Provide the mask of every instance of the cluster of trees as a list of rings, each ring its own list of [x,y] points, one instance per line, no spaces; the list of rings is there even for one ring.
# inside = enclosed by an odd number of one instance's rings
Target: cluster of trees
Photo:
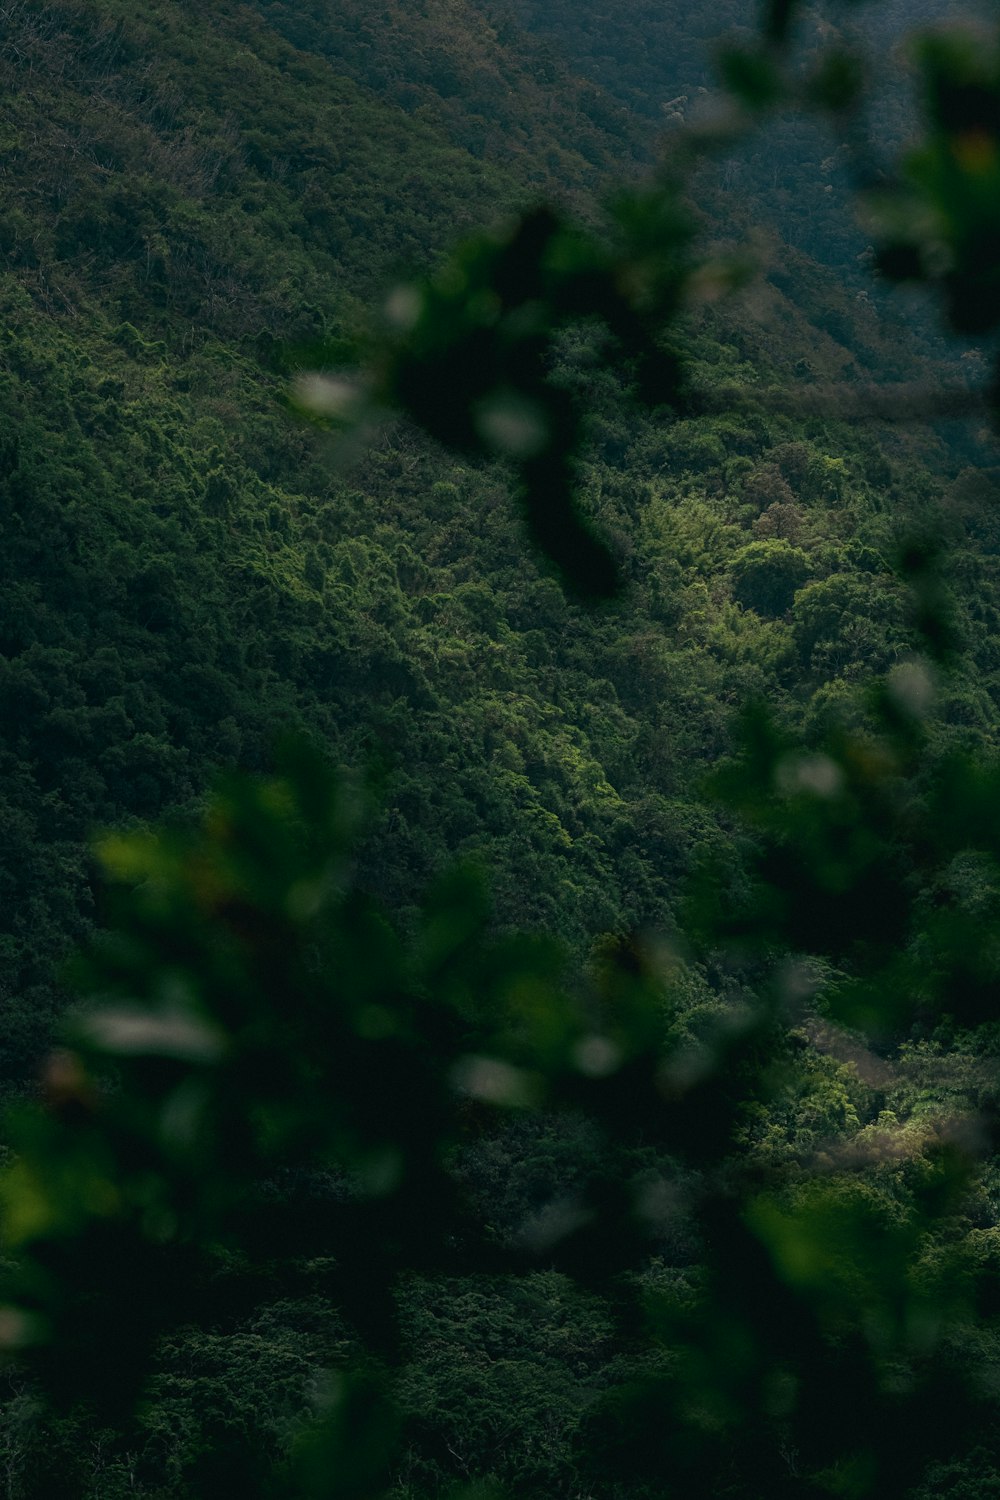
[[[1000,1484],[993,1368],[1000,1349],[994,1135],[1000,539],[982,437],[946,427],[884,432],[765,396],[795,373],[823,381],[941,374],[841,276],[850,245],[815,225],[781,261],[744,302],[720,307],[690,290],[725,274],[695,251],[696,215],[672,182],[599,213],[604,175],[637,175],[653,144],[636,117],[676,86],[631,22],[670,28],[672,57],[694,57],[690,18],[639,6],[609,28],[595,4],[545,11],[569,60],[519,27],[534,14],[469,4],[237,5],[23,0],[9,7],[0,63],[12,110],[0,247],[2,854],[5,1299],[0,1336],[14,1360],[0,1418],[2,1473],[10,1497],[542,1496],[985,1495]],[[389,293],[368,387],[453,444],[437,448],[408,423],[358,432],[348,473],[278,405],[289,370],[322,358],[328,374],[301,387],[335,408],[363,306],[401,262],[426,278]],[[729,65],[750,109],[802,86],[778,8],[762,52],[749,25]],[[541,193],[562,203],[448,252],[454,232]],[[935,270],[900,257],[916,222],[902,203],[887,242],[899,271]],[[733,237],[716,189],[700,201],[709,239]],[[948,178],[955,254],[976,258]],[[609,607],[576,603],[599,567]],[[786,159],[815,176],[806,137]]]

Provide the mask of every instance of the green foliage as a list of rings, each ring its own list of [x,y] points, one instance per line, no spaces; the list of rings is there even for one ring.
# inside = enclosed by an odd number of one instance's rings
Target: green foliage
[[[939,1231],[968,1201],[976,1166],[962,1137],[922,1124],[903,1064],[897,1097],[914,1124],[877,1109],[890,1066],[810,1016],[789,1049],[781,1015],[824,989],[834,1011],[877,989],[880,1023],[914,990],[902,929],[865,937],[859,905],[883,856],[870,831],[886,774],[871,746],[852,774],[851,749],[797,763],[757,735],[758,774],[773,763],[788,808],[775,804],[748,932],[761,940],[822,943],[850,933],[846,975],[782,957],[756,988],[689,969],[668,953],[611,947],[595,963],[590,1001],[560,999],[557,956],[535,943],[483,944],[483,914],[464,876],[439,889],[407,946],[354,887],[345,859],[350,805],[312,758],[299,755],[282,781],[230,785],[207,812],[201,832],[109,838],[102,857],[121,889],[116,927],[78,972],[96,1001],[72,1021],[73,1049],[49,1063],[47,1110],[24,1110],[9,1125],[16,1153],[3,1185],[11,1269],[5,1339],[36,1354],[36,1370],[50,1390],[114,1411],[147,1376],[151,1341],[198,1306],[252,1305],[277,1276],[298,1307],[311,1286],[341,1301],[356,1333],[338,1323],[282,1353],[280,1316],[265,1357],[250,1323],[185,1348],[185,1369],[208,1356],[211,1386],[191,1414],[192,1388],[176,1386],[177,1335],[159,1341],[143,1431],[169,1430],[185,1485],[212,1494],[221,1465],[295,1487],[359,1462],[358,1494],[381,1487],[339,1395],[307,1436],[308,1353],[356,1364],[358,1338],[391,1351],[393,1288],[402,1318],[400,1471],[415,1494],[454,1479],[492,1478],[528,1493],[571,1492],[581,1471],[607,1485],[612,1461],[637,1494],[667,1457],[657,1441],[624,1459],[618,1443],[652,1400],[690,1483],[715,1491],[719,1430],[750,1473],[774,1473],[777,1448],[747,1449],[750,1434],[790,1432],[816,1480],[849,1462],[877,1491],[900,1461],[913,1413],[943,1397],[930,1352],[991,1284],[986,1241]],[[952,1006],[967,951],[941,919],[930,966],[925,923],[918,958]],[[537,1110],[545,1100],[575,1113],[503,1146],[488,1118],[493,1110]],[[268,1369],[268,1428],[243,1416],[241,1351]],[[633,1273],[655,1249],[683,1267],[697,1257],[699,1296]],[[834,1391],[865,1389],[873,1411],[844,1456]],[[497,1196],[517,1144],[536,1182],[501,1210]],[[483,1267],[556,1261],[564,1274],[484,1281]],[[953,803],[925,797],[943,843],[965,840]],[[910,1476],[945,1437],[937,1422],[905,1462]],[[357,1400],[383,1402],[381,1377],[361,1364]],[[387,1406],[369,1450],[390,1462]],[[750,782],[730,780],[751,813],[764,806]],[[967,797],[970,778],[945,767],[942,780]],[[895,791],[881,819],[911,816]],[[557,1151],[553,1167],[542,1169],[542,1141]],[[481,1275],[455,1281],[467,1258]]]
[[[181,6],[20,2],[9,8],[0,61],[7,94],[0,456],[4,1082],[16,1100],[6,1125],[3,1343],[16,1359],[0,1418],[4,1481],[11,1496],[440,1495],[745,1496],[989,1494],[996,1470],[996,1072],[998,552],[978,438],[926,432],[874,439],[824,394],[824,382],[924,374],[912,340],[878,326],[842,204],[846,162],[866,163],[858,114],[833,156],[796,114],[803,106],[849,121],[866,75],[847,38],[781,3],[724,53],[742,124],[769,115],[782,155],[717,155],[735,136],[694,119],[697,32],[720,23],[642,1],[602,29],[591,6],[549,0],[545,23],[609,92],[575,75],[543,41],[473,4]],[[879,223],[886,269],[941,283],[959,327],[993,326],[992,53],[946,38],[922,45],[932,125]],[[702,255],[696,236],[740,240],[761,193],[768,221],[843,273],[844,286],[782,243],[747,303],[713,306],[744,274],[725,246]],[[671,161],[642,191],[621,184],[648,150],[626,110],[659,117],[670,56],[680,75]],[[355,471],[332,473],[315,434],[289,427],[277,403],[287,374],[332,428],[354,425]],[[280,725],[307,726],[333,761],[368,765],[373,801],[302,748],[283,752],[278,777],[210,779],[218,767],[262,771]],[[366,422],[377,405],[396,406],[452,452]],[[580,609],[545,572],[545,559],[586,599],[617,594],[616,612]],[[55,987],[54,969],[89,933],[99,909],[104,932]],[[29,1096],[70,987],[81,996]],[[357,311],[392,276],[373,336]],[[614,171],[617,191],[602,218],[590,194]],[[344,377],[359,347],[369,350],[368,385]],[[544,562],[525,558],[518,513]],[[816,400],[780,392],[792,372]]]
[[[679,375],[674,361],[657,347],[651,328],[669,318],[680,300],[688,226],[668,200],[630,200],[620,214],[634,245],[630,258],[609,256],[598,240],[571,229],[549,210],[537,210],[519,219],[509,231],[466,244],[434,279],[422,287],[397,287],[384,308],[388,335],[375,378],[374,399],[401,407],[437,439],[469,455],[505,459],[514,465],[529,534],[574,590],[585,598],[602,599],[616,592],[613,558],[581,517],[574,501],[574,464],[582,439],[583,414],[567,388],[552,379],[551,367],[558,336],[566,322],[599,318],[631,357],[640,389],[661,404],[676,396]],[[313,400],[322,404],[322,385]],[[641,305],[648,322],[636,316]]]
[[[571,1494],[579,1482],[574,1451],[595,1397],[611,1376],[613,1324],[608,1307],[555,1272],[536,1272],[516,1279],[468,1278],[463,1281],[406,1286],[401,1297],[406,1359],[398,1393],[411,1437],[400,1462],[412,1492],[432,1491],[454,1474],[467,1478],[485,1474],[508,1493]]]
[[[736,555],[732,562],[733,591],[738,602],[764,616],[779,616],[787,613],[798,590],[806,581],[811,570],[809,555],[781,539],[752,541]]]

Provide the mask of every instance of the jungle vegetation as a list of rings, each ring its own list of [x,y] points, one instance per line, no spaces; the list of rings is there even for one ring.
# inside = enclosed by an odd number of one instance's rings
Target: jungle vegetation
[[[997,1171],[1000,860],[1000,486],[991,364],[1000,309],[1000,35],[947,6],[725,5],[696,18],[679,4],[460,0],[217,0],[11,0],[0,13],[4,195],[0,204],[0,877],[3,1131],[0,1481],[7,1497],[631,1500],[1000,1495],[1000,1181]]]

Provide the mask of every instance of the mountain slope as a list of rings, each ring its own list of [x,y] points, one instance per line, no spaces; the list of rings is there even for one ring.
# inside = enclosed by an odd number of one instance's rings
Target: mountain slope
[[[582,41],[570,60],[473,0],[124,4],[122,0],[13,0],[0,41],[5,189],[0,216],[0,991],[4,1090],[30,1093],[63,1004],[58,966],[102,914],[87,848],[93,830],[188,817],[218,770],[266,767],[273,738],[288,727],[313,737],[332,761],[366,769],[378,792],[357,867],[405,932],[423,891],[457,859],[486,868],[499,930],[534,926],[560,942],[570,983],[650,954],[671,973],[669,1024],[685,1078],[740,1037],[754,963],[716,950],[682,965],[685,877],[708,866],[719,903],[737,905],[759,839],[704,792],[705,773],[731,761],[738,712],[761,698],[798,748],[767,779],[761,807],[814,810],[831,788],[826,735],[857,750],[852,773],[885,772],[871,728],[872,677],[885,673],[906,725],[927,737],[929,767],[955,747],[995,747],[1000,733],[1000,540],[997,473],[964,472],[941,435],[839,420],[834,406],[768,408],[767,387],[913,375],[921,358],[851,286],[771,232],[771,274],[739,304],[692,308],[684,339],[699,388],[736,394],[710,416],[639,412],[588,323],[567,331],[554,374],[586,403],[591,442],[579,469],[585,506],[617,550],[627,589],[615,610],[582,611],[526,549],[505,472],[441,453],[403,425],[364,435],[350,469],[284,407],[288,348],[322,342],[331,365],[349,361],[357,324],[399,272],[433,268],[456,235],[546,195],[599,224],[597,200],[649,160],[666,55],[696,69],[690,20],[668,7],[551,7],[551,24]],[[639,1297],[681,1321],[698,1314],[708,1251],[695,1225],[711,1176],[670,1159],[642,1135],[619,1157],[576,1110],[485,1120],[469,1097],[453,1175],[475,1206],[486,1247],[471,1276],[410,1275],[399,1288],[396,1387],[405,1422],[393,1493],[420,1499],[495,1480],[519,1496],[660,1500],[678,1457],[658,1445],[677,1354],[640,1330]],[[129,1429],[99,1430],[89,1409],[36,1421],[33,1389],[15,1373],[0,1418],[10,1494],[103,1499],[275,1494],[300,1427],[350,1357],[368,1368],[337,1236],[355,1188],[327,1161],[256,1186],[273,1210],[261,1243],[214,1245],[198,1304],[161,1348],[145,1405]],[[919,1193],[940,1183],[935,1100],[970,1113],[990,1097],[981,1057],[943,1026],[884,1059],[802,1027],[782,1039],[762,1096],[743,1101],[733,1173],[808,1189],[816,1158],[860,1236],[921,1246],[917,1281],[946,1245],[989,1268],[995,1249],[995,1181],[988,1175],[933,1239],[923,1234]],[[740,1449],[709,1403],[683,1415],[691,1492],[719,1497],[864,1492],[866,1470],[845,1446],[840,1406],[805,1415],[809,1475],[789,1463],[787,1371],[761,1382],[736,1360],[766,1410]],[[549,1226],[574,1228],[587,1193],[609,1204],[634,1179],[657,1248],[608,1299],[550,1268]],[[996,898],[985,859],[920,890],[981,927]],[[975,1400],[943,1447],[996,1433],[993,1388],[972,1381]],[[748,222],[718,191],[702,205],[711,238],[740,240]],[[50,1114],[88,1131],[86,1095],[59,1096],[59,1057],[48,1071]],[[915,663],[941,613],[950,620],[950,672]],[[708,1301],[716,1364],[731,1370],[729,1303]],[[883,1338],[881,1263],[855,1339]],[[172,1235],[142,1177],[133,1187],[152,1237]],[[909,1371],[892,1368],[870,1424],[895,1407]],[[935,575],[912,540],[932,530],[950,556]],[[101,1222],[79,1256],[91,1268],[117,1246]],[[540,1266],[524,1277],[496,1272],[533,1239]],[[796,959],[778,970],[792,1006],[812,973]],[[852,1373],[855,1335],[819,1348]],[[826,1288],[828,1261],[807,1240],[796,1246]],[[886,892],[876,889],[863,916],[877,939]],[[184,982],[187,949],[152,991]]]
[[[782,696],[803,668],[794,620],[759,614],[734,594],[732,564],[756,536],[806,548],[808,575],[821,579],[845,566],[844,526],[870,540],[887,595],[895,531],[879,492],[934,488],[912,469],[934,446],[884,462],[866,437],[822,422],[756,418],[676,425],[629,415],[587,336],[568,349],[565,376],[588,394],[595,444],[585,483],[592,506],[628,558],[633,592],[623,618],[583,617],[525,560],[500,475],[468,468],[398,432],[377,440],[349,476],[331,470],[319,440],[284,417],[269,354],[276,342],[344,339],[395,265],[427,266],[457,232],[545,191],[584,200],[631,136],[606,99],[462,4],[391,7],[375,27],[366,9],[150,3],[138,14],[113,0],[80,5],[25,2],[13,8],[2,51],[8,196],[1,216],[4,428],[2,689],[8,725],[0,781],[6,816],[8,1078],[23,1078],[48,1031],[52,963],[85,928],[92,908],[84,849],[91,828],[190,804],[218,764],[260,765],[280,724],[306,723],[343,759],[391,766],[386,807],[367,856],[373,881],[402,908],[449,853],[472,852],[492,866],[502,920],[555,927],[583,951],[601,929],[666,922],[687,850],[717,832],[689,800],[702,766],[723,751],[727,711],[756,688]],[[850,364],[852,352],[809,319],[806,265],[760,316],[706,314],[695,350],[707,381],[779,379],[805,358],[826,379]],[[825,464],[843,465],[838,514],[819,511]],[[876,323],[845,296],[846,337]],[[872,667],[860,647],[837,663],[840,677]],[[903,651],[906,634],[891,626],[886,651]],[[501,128],[482,134],[502,96]]]

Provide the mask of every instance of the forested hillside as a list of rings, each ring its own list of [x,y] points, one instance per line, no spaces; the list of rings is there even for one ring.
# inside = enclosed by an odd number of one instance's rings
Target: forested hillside
[[[455,240],[544,200],[608,239],[604,201],[646,173],[672,115],[687,118],[712,74],[706,43],[757,24],[741,4],[696,21],[679,6],[502,6],[466,0],[221,1],[13,0],[0,15],[4,195],[0,207],[0,912],[2,1085],[9,1100],[5,1343],[15,1354],[0,1429],[7,1496],[566,1496],[989,1495],[996,1486],[996,1169],[959,1145],[994,1108],[995,862],[984,835],[1000,721],[1000,472],[985,421],[858,421],[873,384],[953,385],[956,358],[863,291],[865,237],[843,218],[846,170],[811,127],[782,122],[771,156],[716,165],[688,205],[698,246],[731,249],[764,224],[763,269],[729,300],[707,282],[682,313],[687,398],[634,403],[634,375],[585,317],[561,332],[547,376],[586,412],[579,504],[618,561],[619,597],[588,607],[526,536],[508,466],[436,445],[404,418],[339,439],[300,417],[303,372],[339,378],[393,314],[405,277],[443,275]],[[151,1032],[131,1009],[53,1055],[65,1008],[78,992],[158,1016]],[[66,970],[102,925],[119,934]],[[333,794],[313,752],[356,789]]]
[[[582,342],[566,356],[593,409],[592,503],[632,557],[635,585],[626,622],[583,619],[524,560],[496,475],[460,468],[402,435],[380,439],[345,477],[281,410],[272,346],[349,338],[360,309],[400,266],[422,266],[458,231],[541,193],[579,194],[599,181],[589,156],[610,166],[624,143],[585,111],[595,91],[564,76],[548,87],[471,12],[465,32],[430,14],[399,15],[374,50],[356,16],[342,30],[276,7],[284,36],[238,6],[196,19],[172,4],[127,20],[112,6],[13,10],[4,53],[12,111],[5,219],[6,584],[4,700],[18,739],[6,741],[10,1079],[24,1077],[51,1010],[46,977],[91,910],[84,842],[95,827],[192,803],[217,764],[263,765],[278,724],[307,721],[351,764],[373,753],[395,776],[384,814],[394,839],[372,841],[387,895],[405,904],[446,854],[488,850],[505,921],[546,920],[574,940],[663,918],[674,883],[659,848],[665,837],[682,863],[691,784],[721,746],[728,707],[816,646],[797,644],[781,609],[759,615],[733,594],[733,566],[749,546],[789,552],[789,587],[827,577],[849,532],[891,592],[893,536],[907,525],[887,493],[892,481],[912,505],[935,490],[920,451],[886,455],[819,422],[639,424],[619,413],[615,386]],[[785,379],[800,361],[826,378],[853,369],[856,353],[770,286],[767,312],[721,332],[706,313],[702,352],[709,381]],[[812,289],[830,323],[879,342],[872,314]],[[498,79],[522,123],[478,141],[476,121],[495,111]],[[417,78],[428,99],[412,110],[389,89],[386,77]],[[528,882],[509,845],[525,839],[546,873]],[[685,601],[691,588],[706,595],[699,626]],[[442,54],[470,77],[446,86]]]

